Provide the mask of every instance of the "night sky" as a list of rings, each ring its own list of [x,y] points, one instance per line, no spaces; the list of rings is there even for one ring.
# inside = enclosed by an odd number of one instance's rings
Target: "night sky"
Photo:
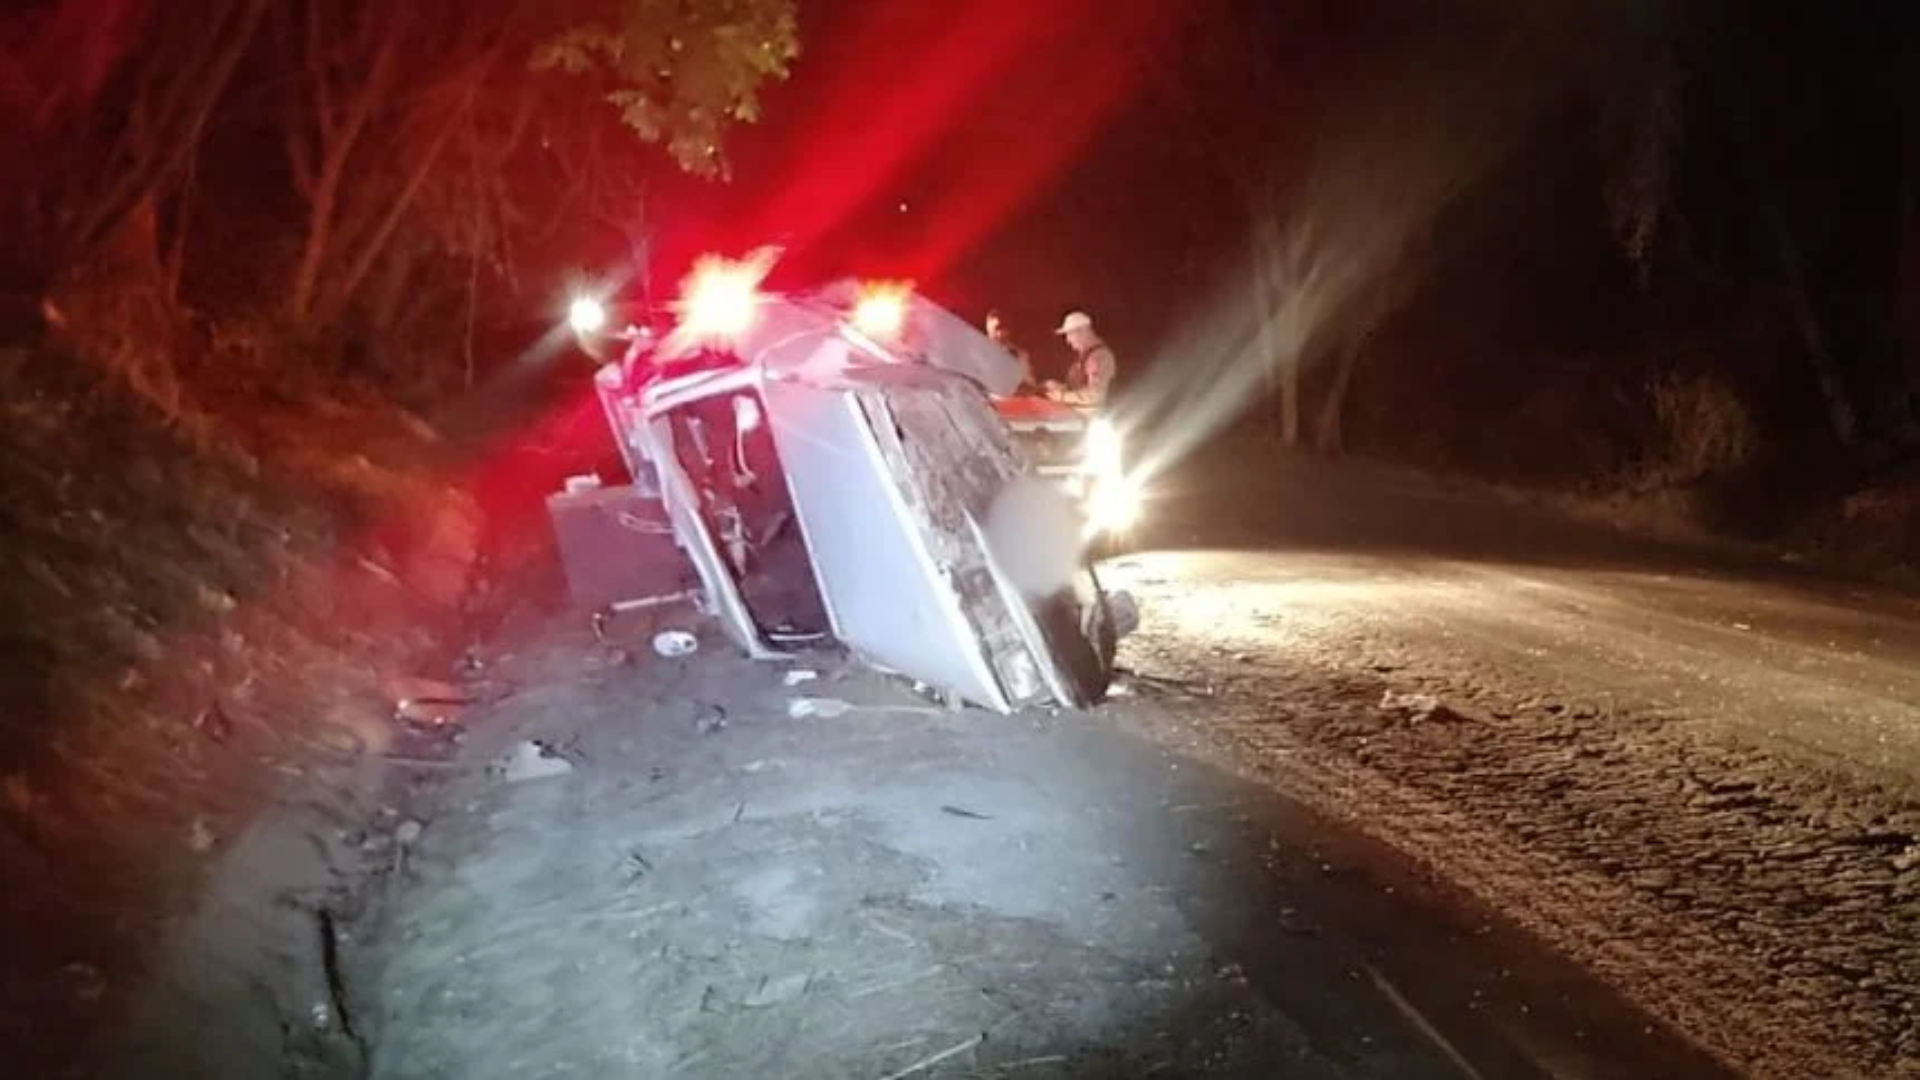
[[[1046,330],[1070,306],[1092,310],[1125,357],[1153,358],[1192,307],[1218,291],[1242,255],[1245,230],[1224,172],[1255,136],[1284,153],[1326,136],[1314,123],[1337,110],[1345,79],[1395,35],[1416,36],[1432,5],[1390,5],[1363,15],[1340,5],[988,0],[960,6],[810,0],[802,6],[805,51],[790,82],[771,91],[765,122],[736,136],[732,185],[669,184],[655,203],[663,266],[694,249],[788,242],[790,281],[837,273],[906,276],[971,318],[999,306],[1023,338],[1047,350]],[[1675,179],[1678,217],[1667,218],[1659,304],[1648,304],[1606,236],[1600,144],[1576,109],[1555,113],[1441,223],[1449,257],[1435,271],[1429,302],[1477,324],[1445,326],[1462,354],[1515,346],[1574,355],[1634,347],[1649,319],[1722,320],[1744,305],[1777,303],[1777,260],[1763,236],[1738,139],[1750,139],[1770,172],[1841,352],[1882,373],[1899,362],[1890,311],[1899,284],[1901,170],[1914,142],[1913,40],[1892,2],[1821,9],[1691,4],[1683,34],[1686,112]],[[1256,79],[1223,78],[1193,46],[1196,19],[1264,43],[1272,66]],[[1169,88],[1198,95],[1207,126],[1169,102]],[[1514,371],[1459,372],[1460,379],[1511,380]],[[1415,304],[1406,321],[1434,321]]]

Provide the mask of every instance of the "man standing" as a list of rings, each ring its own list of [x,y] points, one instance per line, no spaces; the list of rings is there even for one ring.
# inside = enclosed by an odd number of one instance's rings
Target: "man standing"
[[[1049,381],[1046,395],[1054,400],[1084,408],[1098,409],[1104,406],[1117,371],[1117,360],[1113,351],[1096,333],[1090,315],[1077,311],[1068,314],[1056,332],[1064,337],[1076,354],[1064,383]]]
[[[1014,392],[1016,396],[1032,393],[1035,388],[1034,374],[1029,353],[1014,342],[1009,335],[1002,317],[997,309],[986,315],[985,330],[987,337],[1017,360],[1022,372],[1022,381]]]

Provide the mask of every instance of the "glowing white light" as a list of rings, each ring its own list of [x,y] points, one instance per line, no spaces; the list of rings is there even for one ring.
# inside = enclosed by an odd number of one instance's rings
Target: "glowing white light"
[[[1124,442],[1118,428],[1106,417],[1096,417],[1090,421],[1085,438],[1085,468],[1099,483],[1113,483],[1120,480],[1124,471]]]
[[[587,335],[598,333],[607,325],[608,315],[605,305],[593,297],[583,296],[575,299],[571,302],[568,312],[568,323],[576,334]]]
[[[761,425],[762,417],[760,408],[756,401],[749,397],[743,395],[734,397],[735,425],[737,430],[742,433],[754,431]]]
[[[905,327],[908,307],[909,287],[895,284],[877,284],[864,287],[856,303],[852,318],[855,328],[869,337],[878,340],[889,340],[898,336]]]
[[[678,309],[681,332],[702,339],[735,339],[752,327],[763,297],[758,288],[777,260],[777,250],[765,249],[742,261],[736,262],[713,256],[700,258],[684,283]]]
[[[1090,538],[1106,533],[1122,534],[1131,530],[1139,521],[1143,513],[1143,497],[1138,483],[1125,477],[1096,484],[1085,503],[1086,535]]]

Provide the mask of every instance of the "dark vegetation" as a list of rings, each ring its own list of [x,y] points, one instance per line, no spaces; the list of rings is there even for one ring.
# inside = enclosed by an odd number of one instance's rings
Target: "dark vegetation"
[[[1086,272],[1110,288],[1085,288],[1129,356],[1165,360],[1135,385],[1180,428],[1236,412],[1256,444],[1389,458],[1621,510],[1650,510],[1715,532],[1824,548],[1868,570],[1916,560],[1916,449],[1920,447],[1920,226],[1916,222],[1915,40],[1890,2],[1785,11],[1703,0],[1632,3],[1267,4],[1212,0],[1186,6],[1172,39],[1149,42],[1140,64],[1156,74],[1120,135],[1059,190],[1096,201],[1107,227],[1076,232],[1054,274]],[[1114,173],[1155,178],[1121,192]]]
[[[8,869],[0,900],[0,1041],[26,1073],[76,1068],[76,1036],[112,1018],[202,868],[286,779],[382,746],[406,680],[447,671],[509,537],[480,501],[546,482],[536,434],[503,444],[496,430],[524,415],[509,409],[452,417],[438,405],[522,368],[552,370],[558,350],[528,355],[527,323],[548,319],[579,268],[618,262],[644,234],[646,182],[665,173],[723,174],[725,129],[756,117],[761,86],[784,75],[798,48],[792,3],[521,2],[393,4],[350,0],[209,0],[188,12],[145,0],[52,0],[0,12],[0,230],[0,380],[7,414],[0,426],[0,686],[0,860]],[[521,377],[493,398],[544,404]]]

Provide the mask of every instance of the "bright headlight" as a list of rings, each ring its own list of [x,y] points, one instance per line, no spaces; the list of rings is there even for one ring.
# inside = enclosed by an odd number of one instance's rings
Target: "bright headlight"
[[[1117,480],[1124,470],[1124,456],[1122,435],[1109,419],[1097,417],[1090,421],[1085,438],[1085,466],[1088,472],[1099,478]]]
[[[604,305],[594,297],[582,296],[573,300],[568,310],[568,323],[575,333],[584,336],[598,333],[607,325],[608,314]]]
[[[1125,534],[1138,523],[1143,510],[1141,490],[1132,479],[1117,476],[1111,479],[1096,483],[1085,504],[1086,533],[1089,538],[1105,533]]]

